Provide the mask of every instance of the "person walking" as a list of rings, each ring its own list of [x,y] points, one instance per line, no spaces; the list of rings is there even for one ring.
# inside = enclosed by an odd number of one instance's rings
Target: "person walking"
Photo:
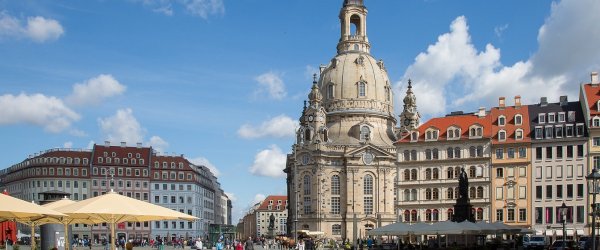
[[[242,240],[236,240],[235,246],[235,250],[245,250],[243,249],[243,245],[241,241]]]
[[[216,244],[216,250],[223,250],[224,246],[224,244],[220,238]]]
[[[254,245],[252,240],[251,237],[248,237],[248,238],[244,245],[245,249],[246,250],[254,250]]]
[[[196,249],[198,250],[202,250],[203,246],[203,244],[201,240],[201,238],[198,238],[195,243]]]

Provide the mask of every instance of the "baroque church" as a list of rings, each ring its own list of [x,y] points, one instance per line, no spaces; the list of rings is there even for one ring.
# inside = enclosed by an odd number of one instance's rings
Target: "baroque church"
[[[416,109],[416,99],[409,84],[398,128],[394,112],[392,87],[383,61],[375,59],[370,53],[370,45],[367,34],[367,10],[362,0],[345,0],[339,14],[341,30],[336,54],[327,65],[321,67],[320,75],[314,79],[308,99],[304,104],[293,152],[287,156],[286,168],[289,205],[288,210],[288,232],[299,230],[322,231],[329,238],[354,240],[365,237],[367,231],[396,221],[395,201],[396,165],[397,153],[394,144],[398,137],[419,126],[419,115]]]

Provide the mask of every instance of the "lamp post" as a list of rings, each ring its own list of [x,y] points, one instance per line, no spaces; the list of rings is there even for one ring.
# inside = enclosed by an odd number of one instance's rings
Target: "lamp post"
[[[591,191],[592,195],[592,205],[591,203],[592,212],[590,213],[592,217],[592,227],[591,231],[592,245],[592,249],[595,250],[596,248],[595,229],[596,223],[595,219],[596,215],[596,198],[598,183],[600,180],[600,174],[596,168],[593,168],[591,173],[585,177],[587,181],[588,187],[588,195]]]
[[[560,206],[559,208],[562,219],[562,229],[563,233],[562,242],[562,249],[566,249],[566,230],[565,226],[566,222],[566,217],[568,209],[568,208],[563,201],[561,208]]]

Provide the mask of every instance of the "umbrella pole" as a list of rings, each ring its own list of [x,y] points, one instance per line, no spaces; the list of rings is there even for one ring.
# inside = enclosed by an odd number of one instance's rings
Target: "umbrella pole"
[[[65,239],[65,250],[69,250],[71,243],[70,245],[68,234],[69,234],[68,229],[68,224],[62,224],[64,225]]]
[[[113,221],[111,224],[111,250],[115,250],[115,229],[116,223]]]
[[[31,248],[32,250],[36,250],[36,246],[35,233],[35,224],[33,223],[30,224],[31,230],[31,238],[30,236],[31,242]]]

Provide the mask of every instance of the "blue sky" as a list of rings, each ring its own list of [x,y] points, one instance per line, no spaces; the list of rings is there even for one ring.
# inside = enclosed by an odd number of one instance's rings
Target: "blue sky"
[[[234,200],[234,219],[240,218],[252,203],[270,194],[285,194],[284,166],[286,153],[290,152],[295,127],[312,82],[311,74],[333,57],[339,36],[339,11],[343,0],[113,0],[64,1],[0,0],[0,168],[5,168],[36,152],[57,147],[87,148],[94,143],[127,141],[129,145],[141,142],[162,152],[182,154],[194,162],[210,166],[218,175],[223,188]],[[401,112],[400,106],[407,77],[413,80],[420,110],[427,118],[456,110],[475,111],[477,107],[495,105],[499,96],[521,95],[526,103],[536,103],[542,95],[555,102],[560,95],[569,95],[569,100],[577,100],[579,83],[589,80],[589,72],[600,70],[600,14],[600,2],[591,0],[549,1],[516,1],[366,0],[368,9],[367,30],[374,57],[384,59],[391,80],[395,83],[396,115]]]

